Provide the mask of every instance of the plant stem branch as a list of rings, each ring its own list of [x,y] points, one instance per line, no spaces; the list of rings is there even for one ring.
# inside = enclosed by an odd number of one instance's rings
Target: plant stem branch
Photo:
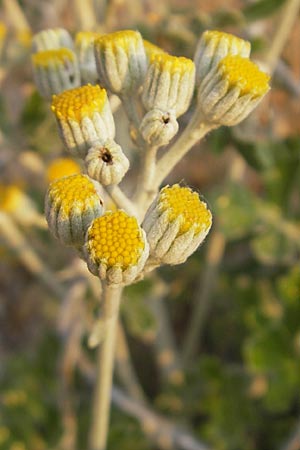
[[[137,205],[141,219],[143,219],[147,207],[152,201],[157,192],[157,187],[153,187],[155,183],[156,162],[156,158],[158,147],[156,146],[154,147],[149,147],[145,148],[143,156],[142,167],[135,194],[135,202]]]
[[[210,131],[217,126],[203,122],[201,122],[199,109],[197,107],[189,123],[181,135],[171,148],[158,160],[155,178],[155,187],[158,187],[170,172],[192,147],[197,142],[205,136]]]
[[[199,441],[187,430],[181,427],[176,423],[169,420],[158,414],[148,406],[133,399],[124,393],[120,388],[113,386],[112,391],[112,403],[124,412],[135,418],[141,423],[143,431],[146,435],[156,443],[158,447],[164,449],[166,448],[165,443],[167,442],[172,444],[167,448],[178,448],[184,450],[209,450],[207,446]],[[91,382],[95,381],[94,380],[95,373],[92,365],[82,352],[82,355],[78,362],[80,371]]]
[[[105,450],[106,448],[108,429],[110,410],[110,404],[114,357],[118,316],[122,290],[122,286],[111,286],[104,284],[104,295],[102,305],[102,317],[106,324],[106,332],[104,340],[99,346],[97,358],[95,394],[94,392],[92,415],[92,421],[89,440],[89,450]]]
[[[168,311],[164,302],[164,297],[166,294],[167,288],[165,283],[156,276],[154,289],[153,291],[146,300],[147,306],[151,311],[157,322],[157,330],[154,342],[154,344],[157,362],[163,380],[175,384],[180,384],[183,380],[183,375],[175,342],[173,331],[171,327]]]
[[[145,396],[143,391],[138,380],[133,366],[132,365],[131,359],[125,332],[120,319],[117,327],[117,342],[115,359],[117,375],[123,385],[131,396],[138,401],[145,402]]]
[[[272,43],[268,52],[265,57],[265,61],[271,73],[274,71],[278,60],[281,54],[295,22],[297,19],[300,6],[300,0],[288,0],[283,8],[281,15],[280,13],[279,23],[276,29],[275,35],[272,40]]]
[[[124,193],[120,188],[118,185],[109,185],[111,186],[106,186],[106,190],[109,195],[111,198],[119,208],[124,209],[128,214],[136,216],[137,212],[136,213],[136,208],[134,204]]]
[[[0,232],[10,249],[15,253],[26,268],[46,285],[58,298],[64,298],[65,291],[57,281],[56,277],[37,254],[21,231],[7,213],[0,212]]]

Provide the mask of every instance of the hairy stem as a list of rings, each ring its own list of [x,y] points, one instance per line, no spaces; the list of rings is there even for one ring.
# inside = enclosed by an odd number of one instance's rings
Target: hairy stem
[[[106,190],[109,195],[113,201],[114,201],[118,208],[124,209],[127,213],[131,215],[135,215],[137,214],[135,205],[131,202],[131,201],[124,193],[120,188],[118,185],[112,185],[106,187]]]
[[[116,287],[105,285],[104,290],[102,317],[105,322],[106,330],[104,341],[100,344],[97,357],[96,378],[95,392],[94,393],[92,415],[92,421],[90,433],[89,450],[105,450],[106,448],[110,410],[111,392],[115,346],[119,309],[122,291],[121,285]]]
[[[195,144],[201,139],[210,131],[217,127],[214,125],[199,121],[200,113],[197,107],[191,120],[181,135],[171,148],[160,158],[157,164],[157,168],[155,176],[155,186],[159,187],[160,184],[177,164],[193,146]]]
[[[157,192],[157,187],[153,187],[155,183],[156,158],[158,147],[156,146],[154,147],[149,147],[145,149],[143,157],[141,173],[138,181],[135,196],[135,201],[138,207],[141,218],[142,219],[149,204],[153,199]]]

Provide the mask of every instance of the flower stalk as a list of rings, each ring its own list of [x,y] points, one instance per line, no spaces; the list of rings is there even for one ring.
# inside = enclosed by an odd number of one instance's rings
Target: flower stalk
[[[106,285],[105,283],[104,288],[102,304],[102,319],[105,324],[106,331],[104,339],[98,350],[96,366],[96,381],[93,399],[92,418],[89,440],[89,450],[105,450],[107,439],[110,411],[111,393],[115,347],[117,327],[122,290],[122,286]]]

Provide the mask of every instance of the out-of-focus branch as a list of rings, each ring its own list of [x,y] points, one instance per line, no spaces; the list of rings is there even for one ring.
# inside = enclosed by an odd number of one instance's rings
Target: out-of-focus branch
[[[210,236],[208,244],[204,273],[200,280],[195,292],[196,292],[193,303],[194,307],[192,311],[191,319],[186,336],[184,341],[182,358],[184,364],[190,361],[195,354],[198,347],[199,347],[207,317],[211,306],[211,297],[216,285],[217,274],[224,254],[225,244],[225,239],[223,234],[217,229],[215,229]]]
[[[183,374],[177,350],[168,312],[164,303],[164,297],[167,291],[167,288],[164,282],[156,276],[153,290],[147,299],[147,307],[149,308],[157,322],[157,329],[154,341],[154,344],[157,362],[163,381],[170,382],[174,384],[180,384],[183,380]]]
[[[281,54],[295,22],[297,20],[300,4],[300,0],[288,0],[283,8],[279,18],[279,23],[274,34],[271,45],[264,59],[266,63],[270,73],[273,73],[277,64],[279,58]]]
[[[19,4],[16,0],[3,0],[3,4],[6,15],[8,19],[11,24],[15,29],[18,32],[30,32],[30,27],[28,22]]]
[[[208,447],[204,444],[200,442],[188,431],[176,423],[173,422],[158,414],[149,407],[133,399],[124,393],[121,389],[114,386],[112,390],[112,400],[113,404],[126,413],[135,418],[139,421],[145,434],[157,445],[162,449],[172,449],[176,448],[184,450],[208,450]],[[93,365],[82,355],[79,361],[79,368],[83,374],[90,382],[94,382],[95,375]]]
[[[54,273],[48,268],[29,243],[21,231],[7,213],[0,212],[0,233],[6,242],[9,248],[14,252],[25,267],[35,276],[43,282],[57,297],[62,298],[65,292],[61,285],[58,283]]]
[[[120,319],[119,319],[117,330],[117,340],[115,360],[116,366],[116,370],[118,377],[125,388],[129,395],[135,399],[140,401],[145,402],[145,396],[143,391],[138,380],[130,357],[130,353],[124,329]]]

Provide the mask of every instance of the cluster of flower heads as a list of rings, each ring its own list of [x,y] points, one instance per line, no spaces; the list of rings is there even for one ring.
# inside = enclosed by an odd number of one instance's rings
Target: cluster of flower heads
[[[117,94],[123,102],[139,101],[139,108],[142,113],[137,133],[144,143],[144,148],[166,146],[178,131],[178,118],[188,110],[195,91],[199,123],[209,124],[213,127],[221,125],[235,125],[245,118],[269,90],[269,76],[263,72],[249,59],[251,43],[229,34],[217,31],[206,31],[199,40],[194,59],[172,56],[142,38],[139,32],[128,30],[105,34],[90,32],[81,32],[76,35],[75,44],[69,34],[63,29],[41,31],[33,38],[32,62],[35,81],[41,96],[51,101],[51,108],[55,116],[61,138],[70,154],[84,160],[87,175],[77,174],[54,180],[50,185],[46,198],[46,214],[50,230],[62,243],[82,249],[90,271],[111,283],[132,283],[147,266],[164,264],[177,264],[183,262],[201,243],[211,228],[212,218],[206,204],[200,200],[199,195],[188,188],[177,185],[164,187],[149,208],[142,224],[123,211],[105,211],[99,195],[99,184],[105,186],[119,184],[129,168],[129,161],[120,145],[115,142],[115,124],[109,101],[109,94]]]

